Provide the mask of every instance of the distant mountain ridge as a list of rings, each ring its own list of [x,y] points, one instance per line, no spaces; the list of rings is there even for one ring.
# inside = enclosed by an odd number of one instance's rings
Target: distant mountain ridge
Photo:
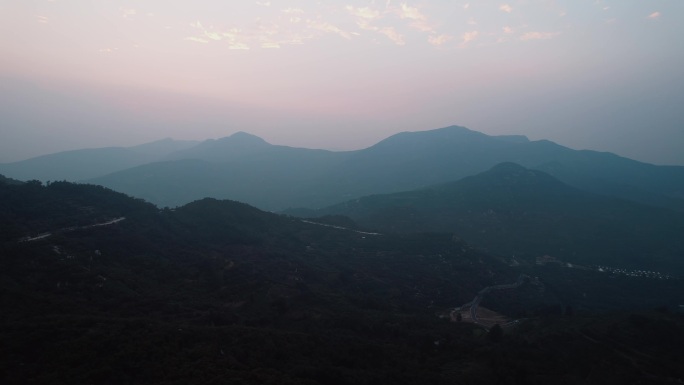
[[[194,141],[178,141],[167,138],[161,140],[130,147],[111,147],[66,151],[45,155],[16,162],[0,164],[0,173],[19,180],[29,180],[33,179],[42,181],[57,180],[77,181],[92,178],[159,160],[171,153],[196,145]]]
[[[616,196],[645,203],[684,210],[684,166],[657,166],[639,162],[608,153],[584,150],[573,150],[547,140],[533,141],[515,140],[511,142],[510,137],[493,137],[458,126],[452,126],[435,130],[397,134],[367,149],[361,150],[341,171],[342,177],[336,179],[357,186],[358,190],[350,194],[350,198],[381,192],[397,192],[456,180],[485,171],[499,163],[513,162],[529,168],[542,170],[573,186],[589,191]]]
[[[204,142],[192,148],[170,154],[167,161],[144,165],[88,180],[150,201],[161,206],[178,206],[207,196],[222,199],[232,199],[252,204],[263,209],[276,211],[294,207],[319,208],[366,195],[404,191],[456,180],[485,171],[499,163],[514,162],[528,168],[542,170],[577,188],[602,194],[616,196],[635,201],[684,211],[684,167],[650,165],[607,153],[573,150],[549,141],[531,141],[523,136],[491,136],[459,126],[451,126],[435,130],[398,133],[364,150],[337,152],[272,145],[255,136],[241,133],[222,139]]]
[[[147,200],[157,205],[173,207],[206,197],[243,201],[266,210],[277,211],[295,207],[319,208],[367,195],[411,190],[456,180],[485,171],[501,162],[513,162],[528,168],[541,170],[572,186],[588,191],[622,198],[651,205],[684,211],[684,166],[656,166],[601,152],[570,149],[546,140],[532,141],[521,135],[490,136],[458,125],[433,130],[397,133],[363,150],[340,152],[274,145],[256,136],[241,131],[227,137],[198,142],[177,142],[169,139],[134,147],[91,149],[64,152],[8,164],[0,164],[0,173],[15,179],[89,181]]]
[[[667,268],[684,272],[684,262],[680,259],[684,250],[684,240],[680,238],[684,227],[684,214],[576,189],[541,171],[533,170],[509,162],[500,164],[485,172],[453,182],[401,193],[367,196],[319,210],[289,212],[309,217],[329,215],[345,215],[360,225],[377,231],[406,233],[432,231],[456,233],[470,243],[506,255],[531,253],[539,256],[547,254],[572,262],[594,264],[600,263]]]
[[[205,141],[196,147],[169,155],[170,160],[147,164],[98,178],[93,178],[87,182],[109,186],[117,186],[113,189],[150,201],[161,206],[174,207],[207,197],[245,202],[267,210],[275,210],[290,206],[295,202],[306,202],[317,197],[317,190],[310,184],[317,178],[322,178],[333,166],[347,159],[348,153],[272,145],[255,136],[243,133],[238,133],[222,139]]]
[[[213,162],[220,162],[238,159],[240,157],[264,150],[273,146],[261,138],[244,132],[238,132],[230,136],[218,139],[211,139],[201,142],[195,146],[179,150],[166,155],[164,160],[198,159]]]

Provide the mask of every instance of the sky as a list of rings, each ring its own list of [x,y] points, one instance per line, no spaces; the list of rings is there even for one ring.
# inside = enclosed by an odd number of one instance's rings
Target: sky
[[[224,137],[241,130],[257,135],[274,144],[340,150],[365,148],[399,131],[420,131],[458,124],[490,135],[523,134],[533,140],[548,139],[572,148],[606,151],[650,163],[684,165],[684,0],[434,0],[430,1],[196,0],[0,0],[0,162],[14,161],[52,152],[91,147],[128,146],[170,137],[184,141]]]

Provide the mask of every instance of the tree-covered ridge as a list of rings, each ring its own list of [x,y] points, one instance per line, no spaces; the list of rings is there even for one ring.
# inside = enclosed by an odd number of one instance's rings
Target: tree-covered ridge
[[[424,307],[424,299],[404,303],[399,296],[414,289],[409,283],[398,285],[406,277],[394,266],[411,262],[411,256],[390,240],[366,239],[356,233],[335,230],[269,214],[239,203],[203,200],[175,211],[148,213],[144,205],[132,212],[123,204],[115,215],[127,214],[133,219],[111,226],[71,232],[37,242],[3,242],[2,263],[3,305],[3,362],[6,384],[27,379],[47,383],[67,378],[90,382],[108,381],[163,382],[166,377],[205,384],[207,376],[223,375],[236,381],[261,382],[271,377],[305,383],[332,377],[327,372],[342,373],[348,365],[366,365],[342,376],[368,381],[390,375],[387,370],[376,371],[366,355],[348,356],[350,349],[408,357],[411,350],[392,343],[395,351],[380,340],[368,343],[364,336],[373,336],[385,319],[400,323],[411,322],[413,312],[418,308],[426,328],[440,320]],[[430,246],[460,267],[464,247],[447,237],[430,238]],[[198,373],[187,360],[198,353],[213,363]],[[81,202],[95,203],[88,186],[71,185]],[[434,254],[420,259],[434,262],[413,270],[426,278],[433,263],[446,264]],[[457,290],[450,290],[441,306],[460,301]],[[46,196],[65,191],[34,184]],[[39,339],[27,345],[30,335]],[[274,350],[274,343],[281,345],[280,353]],[[271,232],[279,223],[288,225]],[[177,339],[185,331],[185,343]],[[191,355],[182,352],[186,343]]]
[[[680,281],[627,281],[581,271],[524,263],[512,268],[508,260],[481,253],[450,233],[378,234],[351,226],[347,219],[330,217],[320,224],[262,211],[238,202],[204,199],[174,210],[161,209],[100,187],[62,183],[43,185],[32,183],[21,187],[0,185],[0,192],[13,203],[3,203],[0,219],[20,229],[85,226],[28,242],[12,237],[0,240],[0,379],[2,383],[251,383],[331,384],[424,383],[549,383],[584,381],[610,383],[681,378],[682,351],[672,348],[681,344],[683,320],[676,314],[647,312],[632,315],[596,316],[587,312],[616,292],[636,300],[624,306],[646,308],[669,303],[682,289]],[[483,304],[510,317],[525,317],[518,328],[505,328],[498,338],[472,323],[450,321],[446,316],[452,308],[468,301],[484,286],[513,282],[522,271],[546,281],[542,286],[531,285],[484,300]],[[105,220],[122,217],[126,220],[102,226],[87,226]]]
[[[92,225],[116,218],[128,216],[148,216],[157,211],[156,207],[139,199],[133,199],[125,195],[100,186],[90,185],[78,185],[67,182],[54,182],[44,185],[38,181],[30,181],[25,183],[12,185],[3,185],[0,189],[0,216],[2,220],[2,229],[0,233],[0,239],[7,241],[18,239],[24,236],[33,236],[41,233],[74,227]]]
[[[20,184],[23,182],[14,179],[5,177],[4,175],[0,175],[0,184]]]
[[[454,182],[417,190],[393,194],[368,196],[316,211],[291,211],[306,216],[336,214],[349,216],[363,226],[386,232],[444,231],[456,233],[474,245],[505,255],[533,254],[541,256],[546,254],[569,262],[593,265],[602,264],[658,269],[680,274],[684,271],[684,263],[681,259],[684,246],[681,234],[684,229],[684,217],[681,213],[582,191],[567,185],[544,172],[528,169],[512,163],[502,163],[486,172]]]

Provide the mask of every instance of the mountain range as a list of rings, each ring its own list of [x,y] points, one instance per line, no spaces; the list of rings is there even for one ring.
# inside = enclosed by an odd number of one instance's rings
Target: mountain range
[[[655,166],[619,157],[614,154],[573,150],[548,141],[530,141],[518,136],[490,136],[461,127],[453,126],[429,131],[399,133],[363,150],[344,152],[323,151],[270,145],[258,138],[242,133],[218,141],[206,142],[189,151],[190,157],[171,155],[174,160],[145,165],[88,181],[146,199],[156,204],[170,207],[208,196],[238,200],[272,211],[295,207],[318,208],[370,194],[398,192],[456,180],[485,171],[501,162],[514,162],[523,166],[544,171],[571,185],[586,190],[684,211],[684,166]]]
[[[656,206],[684,211],[684,166],[657,166],[628,159],[609,153],[571,149],[546,140],[532,141],[523,136],[489,136],[457,125],[434,130],[396,134],[366,149],[340,152],[299,148],[269,144],[262,139],[246,133],[237,133],[229,137],[193,144],[189,143],[173,144],[182,148],[156,155],[156,159],[120,156],[105,166],[98,166],[97,161],[84,161],[90,169],[77,175],[69,170],[79,161],[66,162],[62,158],[78,159],[79,153],[64,153],[18,162],[24,165],[47,161],[50,165],[37,167],[30,173],[17,174],[14,170],[19,163],[0,165],[0,173],[17,179],[62,180],[79,180],[102,185],[149,201],[161,207],[173,207],[206,197],[239,200],[266,210],[277,211],[296,207],[319,208],[367,195],[405,191],[453,181],[485,171],[502,162],[513,162],[528,168],[543,171],[576,188]],[[91,150],[101,159],[111,149]],[[68,174],[76,178],[64,178]]]
[[[684,264],[680,257],[684,252],[684,239],[680,236],[684,230],[684,213],[581,190],[571,186],[544,172],[525,168],[513,163],[502,163],[485,172],[456,181],[400,193],[367,196],[317,210],[288,210],[290,214],[306,217],[317,217],[335,215],[347,216],[363,227],[386,233],[451,232],[488,251],[510,256],[526,254],[549,255],[569,262],[594,265],[602,264],[666,270],[684,273]]]
[[[197,145],[197,142],[189,141],[177,141],[169,138],[132,147],[109,147],[68,151],[36,157],[21,161],[9,163],[0,163],[0,174],[20,180],[61,181],[78,181],[104,175],[136,166],[162,160],[171,153]]]
[[[338,152],[273,145],[247,132],[199,143],[166,140],[129,148],[106,148],[59,153],[1,166],[0,182],[0,383],[243,384],[327,384],[638,383],[678,383],[684,376],[684,318],[681,314],[684,285],[684,167],[649,165],[606,153],[573,150],[548,141],[531,141],[521,136],[490,136],[456,126],[431,131],[399,133],[363,150]]]

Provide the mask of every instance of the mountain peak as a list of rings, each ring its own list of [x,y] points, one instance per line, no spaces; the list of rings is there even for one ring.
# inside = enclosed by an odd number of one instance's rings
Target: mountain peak
[[[516,163],[510,162],[503,162],[494,166],[487,171],[486,171],[478,175],[491,177],[497,179],[505,180],[518,179],[518,180],[536,178],[541,174],[548,175],[536,170],[529,169]],[[556,179],[549,175],[547,176],[551,179]],[[476,174],[472,177],[479,177]]]
[[[229,136],[216,139],[209,139],[201,143],[195,147],[196,149],[209,150],[217,150],[221,151],[228,150],[234,151],[235,150],[248,150],[266,147],[270,146],[270,144],[260,137],[241,131],[239,131]]]
[[[466,144],[474,140],[481,140],[489,138],[487,135],[464,127],[454,125],[437,129],[421,131],[408,131],[399,133],[391,136],[379,142],[370,148],[381,149],[393,149],[403,153],[408,148],[413,149],[443,145]]]
[[[496,165],[490,169],[490,172],[502,174],[515,174],[523,172],[528,172],[530,170],[516,163],[512,162],[503,162]]]
[[[255,135],[247,133],[242,131],[238,131],[230,136],[218,139],[216,141],[226,142],[230,141],[232,143],[242,145],[261,146],[270,144],[263,139]]]
[[[543,172],[526,168],[516,163],[510,162],[504,162],[496,165],[487,171],[479,174],[464,178],[462,183],[473,183],[479,186],[485,185],[494,187],[495,186],[501,187],[505,186],[510,187],[522,188],[524,193],[532,193],[528,189],[533,187],[536,189],[558,189],[562,190],[573,189],[550,175]],[[458,180],[455,184],[459,184]]]
[[[256,153],[271,147],[272,145],[259,137],[245,132],[239,131],[229,136],[216,139],[208,139],[193,147],[186,150],[176,152],[169,157],[168,160],[186,159],[198,159],[213,162],[222,162],[236,159],[244,155]]]

